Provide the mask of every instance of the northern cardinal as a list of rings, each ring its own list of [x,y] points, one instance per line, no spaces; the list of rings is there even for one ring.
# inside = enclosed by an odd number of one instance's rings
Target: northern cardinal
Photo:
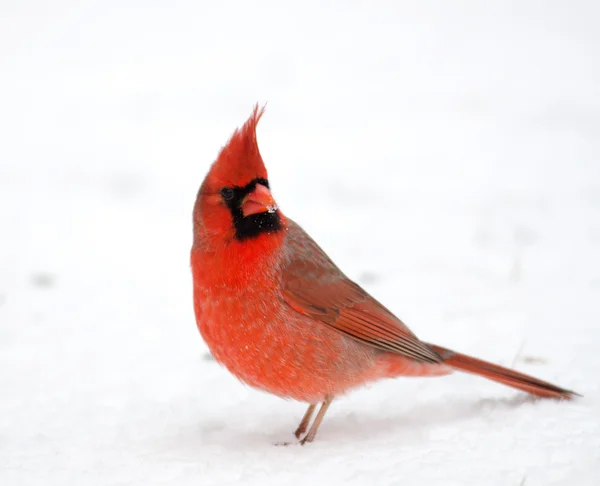
[[[256,126],[264,111],[256,106],[248,121],[234,133],[217,157],[198,192],[193,213],[193,246],[191,252],[195,315],[198,327],[214,358],[244,383],[275,395],[308,403],[309,407],[295,432],[302,444],[312,441],[332,400],[352,389],[374,380],[404,376],[436,376],[448,374],[455,370],[473,373],[541,397],[571,399],[576,393],[526,375],[435,345],[420,341],[404,323],[341,271],[309,235],[296,223],[282,214],[271,194],[267,173],[256,141]],[[318,402],[322,404],[310,430],[306,432]]]

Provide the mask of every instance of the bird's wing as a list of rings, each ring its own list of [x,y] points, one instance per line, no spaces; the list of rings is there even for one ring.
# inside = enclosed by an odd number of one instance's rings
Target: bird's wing
[[[327,256],[323,251],[300,227],[293,222],[289,232],[286,261],[283,266],[282,285],[282,295],[287,304],[297,311],[313,318],[358,341],[385,351],[392,352],[406,356],[421,362],[438,363],[442,361],[441,357],[426,344],[422,342],[409,330],[407,326],[357,284],[347,278]]]

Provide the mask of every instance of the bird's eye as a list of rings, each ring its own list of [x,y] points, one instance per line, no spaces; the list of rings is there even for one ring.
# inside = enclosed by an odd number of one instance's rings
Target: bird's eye
[[[226,187],[222,189],[221,189],[220,193],[224,200],[228,201],[234,198],[234,193],[233,189]]]

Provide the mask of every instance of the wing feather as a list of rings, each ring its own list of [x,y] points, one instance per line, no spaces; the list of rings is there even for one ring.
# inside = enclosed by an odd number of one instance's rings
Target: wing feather
[[[346,277],[333,263],[313,240],[298,226],[294,225],[291,236],[290,252],[283,270],[282,289],[283,298],[293,309],[311,317],[354,339],[384,351],[392,352],[406,356],[420,362],[439,363],[444,360],[427,344],[419,340],[404,323],[358,285]]]

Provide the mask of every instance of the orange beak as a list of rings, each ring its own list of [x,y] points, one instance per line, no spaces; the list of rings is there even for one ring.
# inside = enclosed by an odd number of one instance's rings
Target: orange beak
[[[245,198],[241,206],[242,212],[244,217],[254,214],[266,212],[275,212],[278,208],[276,203],[268,188],[261,184],[256,184],[255,189],[249,194]]]

